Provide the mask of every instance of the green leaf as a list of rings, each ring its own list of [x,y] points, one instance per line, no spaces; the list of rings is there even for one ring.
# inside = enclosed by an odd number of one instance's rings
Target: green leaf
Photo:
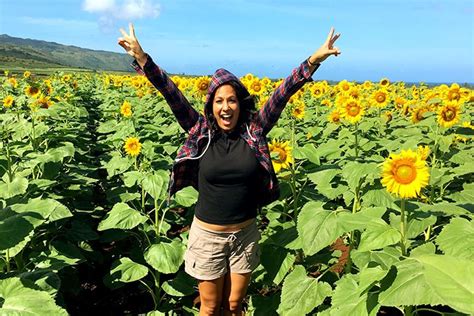
[[[261,249],[262,253],[261,258],[261,263],[265,269],[267,273],[269,278],[274,284],[279,285],[293,265],[295,261],[296,257],[287,250],[287,249],[273,245],[262,244]]]
[[[140,224],[144,223],[148,217],[141,215],[141,213],[133,209],[124,203],[118,203],[114,205],[111,211],[107,213],[106,217],[99,223],[98,228],[99,231],[103,231],[109,229],[132,229]]]
[[[109,178],[115,175],[121,174],[128,170],[133,163],[131,159],[126,158],[119,156],[113,156],[111,160],[109,161],[104,165],[107,170],[108,176]]]
[[[414,258],[423,264],[423,268],[425,275],[426,281],[436,294],[444,300],[445,304],[463,313],[474,314],[474,261],[441,255],[422,255]]]
[[[166,194],[168,183],[168,173],[164,170],[160,170],[151,174],[145,175],[142,181],[142,185],[144,190],[149,194],[156,200],[164,198]]]
[[[391,266],[400,261],[401,254],[400,250],[393,247],[387,247],[380,251],[365,251],[363,252],[356,249],[356,250],[351,251],[350,255],[352,260],[359,269],[361,269],[371,263],[374,262],[381,266],[384,270],[388,270]]]
[[[372,189],[365,193],[362,197],[362,201],[361,205],[364,207],[369,206],[382,206],[393,209],[398,210],[399,210],[399,207],[393,202],[395,202],[395,198],[389,193],[384,189]]]
[[[369,291],[373,287],[374,283],[382,279],[388,272],[379,267],[373,268],[365,268],[360,273],[355,275],[351,274],[344,275],[343,278],[336,282],[336,287],[333,295],[331,299],[331,307],[328,311],[328,315],[339,315],[343,316],[348,315],[377,315],[380,306]]]
[[[197,191],[193,188],[194,187],[188,186],[177,192],[175,196],[175,201],[180,205],[186,207],[190,207],[196,203],[198,198],[198,191]]]
[[[184,258],[185,246],[179,241],[174,240],[170,243],[162,241],[157,244],[152,245],[145,253],[145,260],[156,270],[160,272],[168,274],[177,272],[182,263]]]
[[[0,297],[4,300],[2,305],[0,305],[0,314],[5,315],[63,315],[67,316],[68,314],[64,309],[56,305],[54,298],[50,296],[47,292],[35,290],[24,286],[19,278],[16,277],[0,280]]]
[[[427,242],[415,248],[410,251],[410,256],[418,256],[424,254],[435,254],[436,250],[436,246],[431,242]]]
[[[307,142],[304,146],[299,148],[301,156],[303,159],[307,159],[311,162],[316,165],[320,165],[320,156],[318,155],[318,151],[313,144]]]
[[[302,209],[298,216],[297,225],[298,236],[302,239],[302,247],[306,255],[313,255],[336,240],[344,231],[342,227],[338,223],[339,212],[322,209],[322,203],[313,201],[309,201]]]
[[[436,243],[445,254],[466,259],[474,260],[474,224],[472,221],[458,217],[456,218],[452,218],[450,223],[445,226],[436,239]]]
[[[418,205],[421,211],[430,212],[436,213],[437,212],[443,213],[447,215],[469,215],[470,213],[468,210],[461,206],[455,204],[455,203],[442,202],[440,203],[434,204],[432,205],[420,203],[414,203],[414,204]]]
[[[143,173],[139,171],[128,171],[123,174],[123,180],[126,187],[132,187],[136,184],[142,183],[141,182],[143,178]]]
[[[285,279],[283,285],[280,304],[277,311],[280,315],[293,316],[291,315],[299,316],[308,314],[316,307],[321,304],[326,297],[330,295],[332,290],[330,285],[325,282],[318,282],[316,278],[307,277],[305,267],[298,265]]]
[[[105,278],[106,282],[111,284],[113,286],[121,282],[127,283],[134,282],[141,279],[147,275],[149,270],[146,266],[140,264],[133,261],[127,257],[123,257],[113,262],[111,269],[109,273]]]
[[[473,200],[474,202],[474,183],[464,183],[463,186],[463,190],[459,192],[456,192],[448,196],[448,197],[452,199],[458,203],[472,203]]]
[[[163,290],[168,294],[172,296],[182,297],[190,295],[194,293],[195,291],[196,282],[195,279],[191,277],[186,273],[182,271],[178,271],[177,276],[172,280],[165,281],[162,286]]]
[[[380,173],[380,169],[376,163],[368,163],[348,162],[342,169],[342,175],[348,184],[348,185],[352,192],[355,192],[360,183],[366,178],[372,180],[379,177]]]
[[[396,243],[401,240],[401,236],[399,231],[393,228],[382,220],[379,220],[379,225],[373,225],[366,230],[362,233],[361,238],[358,249],[360,251],[368,251],[382,248]]]
[[[0,182],[0,198],[8,199],[9,198],[26,193],[28,186],[28,180],[25,178],[16,176],[11,182]]]
[[[390,271],[385,280],[382,281],[382,289],[379,295],[379,303],[384,306],[397,306],[420,305],[437,305],[445,303],[431,288],[427,282],[422,264],[416,260],[409,258],[395,264],[395,265]]]

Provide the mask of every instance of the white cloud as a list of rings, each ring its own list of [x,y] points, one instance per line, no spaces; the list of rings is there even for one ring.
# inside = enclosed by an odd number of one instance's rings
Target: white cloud
[[[115,0],[85,0],[83,4],[83,7],[85,11],[92,12],[102,12],[112,10],[115,8],[116,4],[115,5]]]
[[[119,1],[111,0],[84,0],[83,5],[83,9],[88,12],[101,14],[101,21],[114,19],[123,20],[132,20],[158,16],[160,12],[160,6],[152,0],[117,0]]]

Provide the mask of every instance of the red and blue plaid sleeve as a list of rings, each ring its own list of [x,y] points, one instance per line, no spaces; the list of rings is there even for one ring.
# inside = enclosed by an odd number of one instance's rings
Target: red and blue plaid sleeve
[[[277,122],[286,104],[292,95],[298,91],[306,82],[312,81],[311,75],[319,68],[320,64],[317,65],[313,72],[310,72],[308,61],[306,60],[301,63],[299,67],[295,68],[292,72],[273,93],[269,99],[258,113],[257,119],[262,127],[264,134],[267,134]]]
[[[153,62],[152,58],[148,55],[147,61],[143,68],[140,67],[136,60],[133,61],[131,65],[140,75],[145,75],[152,84],[159,90],[166,100],[181,127],[188,132],[193,127],[199,118],[199,114],[191,105],[174,83],[169,77],[166,72]]]

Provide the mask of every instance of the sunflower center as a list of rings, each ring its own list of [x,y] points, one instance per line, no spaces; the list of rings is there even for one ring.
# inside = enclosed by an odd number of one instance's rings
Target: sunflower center
[[[395,177],[397,181],[398,182],[404,184],[408,184],[412,182],[416,177],[416,169],[411,165],[405,165],[405,164],[397,167],[395,171]]]
[[[451,109],[446,109],[448,110],[444,111],[444,120],[447,121],[451,121],[455,118],[456,112]]]
[[[386,99],[384,94],[381,93],[377,95],[376,98],[377,102],[382,103],[386,100],[384,99]]]
[[[358,106],[355,104],[349,104],[347,110],[348,110],[348,114],[351,116],[357,116],[359,114],[360,110],[359,106]]]
[[[277,162],[281,163],[285,162],[287,154],[286,153],[284,149],[280,148],[274,148],[274,152],[278,153],[278,156],[279,158]]]
[[[261,87],[259,83],[256,83],[252,84],[252,89],[257,92],[259,92],[261,89]]]

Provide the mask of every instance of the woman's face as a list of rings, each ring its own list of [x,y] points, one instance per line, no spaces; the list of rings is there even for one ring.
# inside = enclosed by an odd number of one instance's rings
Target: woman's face
[[[226,84],[221,86],[216,89],[212,105],[213,109],[213,114],[219,127],[224,131],[232,131],[236,127],[239,117],[240,112],[240,108],[237,96],[235,89],[230,85]]]

